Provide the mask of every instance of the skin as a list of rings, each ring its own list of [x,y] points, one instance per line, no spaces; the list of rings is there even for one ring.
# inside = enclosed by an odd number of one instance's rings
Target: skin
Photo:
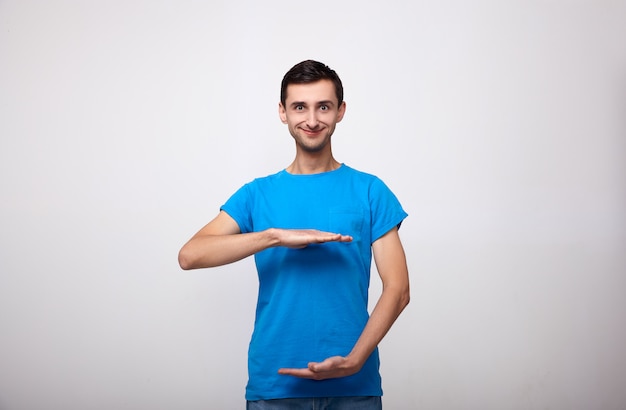
[[[296,144],[296,159],[286,170],[291,173],[302,174],[324,172],[338,168],[340,164],[333,158],[331,146],[331,139],[337,124],[342,120],[346,109],[345,101],[339,104],[334,93],[334,84],[329,80],[323,80],[314,83],[304,84],[293,84],[288,86],[285,104],[279,103],[279,116],[282,122],[287,125],[288,129]]]
[[[382,293],[361,335],[347,356],[333,356],[321,362],[310,362],[306,368],[280,368],[277,373],[284,375],[319,380],[348,376],[358,372],[408,303],[410,298],[408,271],[405,254],[396,227],[377,240],[372,245],[374,260],[383,285]],[[346,108],[345,102],[339,103],[336,97],[333,83],[327,79],[307,84],[292,84],[288,86],[285,104],[279,103],[279,118],[287,126],[296,146],[295,160],[285,169],[293,174],[311,174],[332,171],[341,165],[332,155],[331,138],[337,125],[343,118]],[[226,213],[222,211],[190,239],[179,252],[179,265],[186,270],[213,267],[235,262],[268,248],[278,246],[297,248],[328,242],[351,242],[352,238],[346,235],[312,229],[302,230],[291,230],[272,228],[263,231],[242,234],[236,222]]]

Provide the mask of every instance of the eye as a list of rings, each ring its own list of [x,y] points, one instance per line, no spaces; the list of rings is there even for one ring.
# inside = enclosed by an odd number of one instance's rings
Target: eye
[[[330,108],[326,105],[321,105],[320,108],[320,110],[325,111],[326,111]]]
[[[294,107],[296,111],[300,111],[304,110],[304,106],[302,105],[297,105]]]

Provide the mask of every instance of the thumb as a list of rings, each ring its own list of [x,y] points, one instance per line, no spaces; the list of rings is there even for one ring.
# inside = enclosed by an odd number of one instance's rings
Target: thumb
[[[308,363],[308,369],[312,371],[312,372],[316,372],[321,370],[320,368],[320,364],[316,362],[312,362]]]

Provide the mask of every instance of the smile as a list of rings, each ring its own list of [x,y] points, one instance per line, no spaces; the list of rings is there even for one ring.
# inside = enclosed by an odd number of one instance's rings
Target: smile
[[[305,134],[310,136],[314,136],[318,135],[323,132],[324,128],[321,128],[313,130],[308,129],[304,128],[301,128],[301,129]]]

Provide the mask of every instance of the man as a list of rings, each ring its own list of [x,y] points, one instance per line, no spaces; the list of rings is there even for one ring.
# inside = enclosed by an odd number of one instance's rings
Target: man
[[[184,269],[207,268],[226,264],[254,255],[259,278],[259,290],[254,331],[250,342],[248,363],[249,377],[246,393],[247,409],[380,409],[382,393],[377,346],[409,301],[409,282],[405,256],[397,230],[407,215],[392,192],[376,177],[353,169],[335,160],[331,147],[331,136],[346,111],[341,81],[335,72],[322,63],[309,60],[298,64],[287,72],[282,82],[279,116],[296,142],[295,160],[285,169],[273,175],[256,179],[240,188],[221,208],[219,214],[184,245],[179,254],[179,264]],[[367,311],[369,279],[372,253],[383,284],[383,291],[371,315]]]

